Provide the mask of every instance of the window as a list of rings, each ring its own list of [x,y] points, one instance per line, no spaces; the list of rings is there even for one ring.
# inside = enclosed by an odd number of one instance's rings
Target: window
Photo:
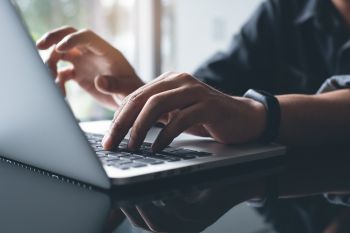
[[[65,25],[69,25],[79,28],[90,28],[123,52],[140,76],[146,81],[154,78],[162,72],[169,71],[192,72],[202,62],[215,52],[219,50],[225,50],[229,44],[233,34],[236,33],[255,8],[263,0],[240,1],[222,0],[83,0],[17,0],[19,6],[28,25],[34,40],[36,40],[47,31]],[[111,118],[113,113],[99,106],[92,98],[73,83],[69,83],[67,90],[70,104],[77,118],[84,120],[94,120]],[[41,54],[45,57],[45,53]]]
[[[78,29],[89,28],[95,31],[105,39],[122,51],[131,63],[135,65],[135,34],[134,30],[135,18],[134,12],[135,4],[135,0],[16,0],[19,6],[25,21],[34,40],[36,40],[48,31],[63,25],[71,25]],[[69,101],[76,117],[82,120],[91,120],[107,118],[111,118],[113,113],[101,107],[87,94],[71,81],[67,87]],[[45,52],[41,56],[46,57]]]

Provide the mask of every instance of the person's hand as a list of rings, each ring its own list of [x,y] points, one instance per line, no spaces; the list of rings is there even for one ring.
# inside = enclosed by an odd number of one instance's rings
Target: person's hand
[[[159,151],[171,143],[172,140],[184,131],[195,132],[200,135],[210,136],[220,143],[228,144],[248,142],[258,138],[263,131],[265,126],[266,110],[262,104],[250,99],[229,96],[214,89],[199,81],[189,74],[181,73],[166,73],[153,81],[140,88],[125,98],[122,105],[116,113],[110,128],[103,141],[103,145],[107,150],[119,144],[132,127],[129,144],[129,149],[137,149],[142,143],[149,129],[161,118],[168,116],[167,124],[162,130],[155,141],[152,146],[153,151]]]
[[[37,48],[43,50],[51,48],[50,54],[46,62],[55,77],[63,92],[65,94],[64,84],[69,80],[73,80],[105,106],[116,109],[118,106],[118,101],[144,84],[137,75],[132,67],[121,53],[93,32],[89,30],[82,30],[78,31],[71,27],[63,27],[47,33],[37,42]],[[57,65],[59,61],[66,61],[71,62],[72,66],[58,71]]]

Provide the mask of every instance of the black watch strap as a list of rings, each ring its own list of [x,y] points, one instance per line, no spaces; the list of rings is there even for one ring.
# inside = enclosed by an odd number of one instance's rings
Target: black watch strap
[[[266,118],[266,127],[259,140],[265,143],[269,143],[273,141],[277,138],[279,133],[280,125],[281,112],[279,103],[276,97],[269,93],[264,91],[259,90],[249,89],[244,95],[244,97],[252,99],[259,102],[263,104],[265,108],[267,113]]]

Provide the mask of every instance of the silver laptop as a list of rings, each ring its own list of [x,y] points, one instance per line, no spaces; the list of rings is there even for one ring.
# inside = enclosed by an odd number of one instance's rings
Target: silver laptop
[[[139,152],[131,153],[124,149],[126,141],[113,151],[104,151],[100,145],[101,135],[84,133],[77,122],[72,112],[55,83],[48,69],[43,63],[41,58],[21,19],[13,2],[9,0],[0,1],[0,14],[2,21],[0,28],[1,32],[0,41],[0,84],[0,105],[1,109],[0,120],[0,155],[5,158],[48,171],[53,174],[67,177],[102,188],[108,189],[113,185],[124,185],[171,176],[231,165],[256,160],[279,156],[285,153],[285,147],[278,145],[258,145],[226,146],[216,143],[212,139],[194,137],[184,134],[180,135],[172,144],[161,153],[157,154],[150,153],[149,143],[145,143]],[[151,129],[145,142],[151,142],[157,133],[157,129]]]

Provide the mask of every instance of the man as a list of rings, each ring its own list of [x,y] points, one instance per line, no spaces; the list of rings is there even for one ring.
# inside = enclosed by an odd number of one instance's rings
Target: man
[[[144,139],[147,131],[158,119],[166,124],[153,145],[153,151],[161,150],[183,131],[202,136],[209,136],[222,143],[230,144],[258,140],[271,129],[271,113],[260,100],[231,96],[241,95],[250,88],[262,89],[273,94],[300,93],[300,94],[276,96],[282,113],[274,116],[281,120],[280,124],[274,126],[280,136],[276,139],[287,144],[313,144],[344,141],[350,134],[350,90],[346,89],[318,95],[301,95],[314,93],[329,76],[350,73],[348,62],[350,58],[348,38],[350,19],[350,0],[295,0],[291,1],[269,0],[262,4],[233,41],[228,53],[216,55],[192,75],[180,73],[166,73],[148,84],[144,84],[121,53],[91,31],[64,27],[48,33],[36,43],[39,49],[49,49],[52,45],[51,54],[47,62],[62,88],[67,80],[74,80],[103,104],[117,110],[109,132],[105,137],[103,144],[106,149],[119,144],[131,127],[133,128],[129,144],[130,149],[137,149]],[[57,71],[57,63],[61,59],[72,63],[73,67]]]

